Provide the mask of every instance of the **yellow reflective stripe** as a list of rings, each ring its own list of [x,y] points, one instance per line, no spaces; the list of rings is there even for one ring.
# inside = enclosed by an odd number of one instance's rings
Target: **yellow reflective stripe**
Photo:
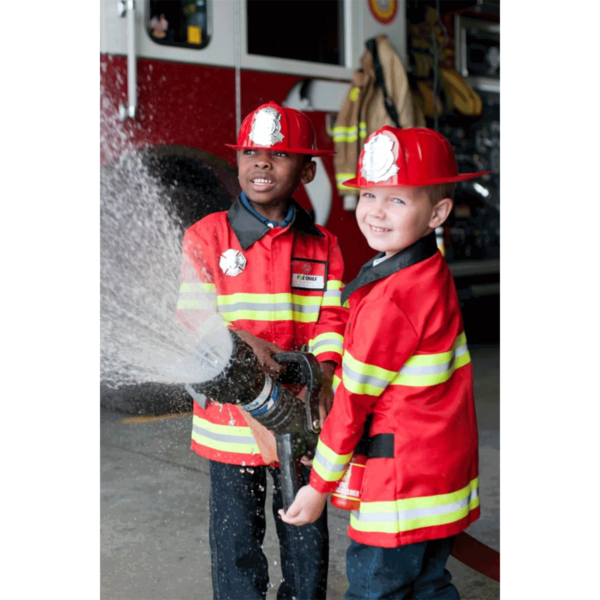
[[[322,456],[329,462],[336,465],[343,464],[348,464],[354,452],[351,452],[346,454],[340,455],[331,450],[320,438],[317,445],[317,449]]]
[[[358,361],[346,350],[344,354],[343,363],[343,380],[345,388],[354,393],[378,396],[382,393],[389,383],[396,377],[397,373],[386,369]]]
[[[415,355],[408,359],[404,366],[430,366],[444,363],[451,359],[453,353],[457,347],[466,343],[466,337],[463,331],[456,339],[451,350],[447,352],[437,354]]]
[[[180,293],[192,293],[190,292],[199,293],[215,293],[215,283],[186,282],[182,282],[180,286]]]
[[[360,122],[358,127],[357,125],[345,127],[343,126],[334,127],[332,131],[334,142],[343,142],[348,143],[356,141],[359,137],[364,140],[367,136],[366,122]]]
[[[243,302],[257,304],[271,304],[287,302],[294,302],[295,304],[310,305],[321,305],[321,296],[307,296],[296,294],[285,293],[271,294],[255,294],[238,293],[229,295],[218,295],[218,305],[228,305]]]
[[[423,355],[415,355],[408,360],[391,383],[391,385],[400,385],[414,387],[432,386],[446,382],[451,378],[455,370],[471,362],[464,331],[456,339],[451,350],[443,353]]]
[[[322,306],[328,306],[341,307],[341,295],[344,285],[342,281],[333,280],[329,280],[327,283],[326,290],[323,296],[322,302]]]
[[[322,479],[330,482],[342,479],[347,466],[352,457],[353,452],[343,455],[339,455],[325,445],[326,444],[319,438],[312,466]]]
[[[357,141],[359,136],[357,132],[355,132],[355,133],[351,135],[339,134],[334,134],[333,139],[334,143],[352,143]]]
[[[270,321],[286,321],[286,320],[304,323],[318,322],[318,314],[308,314],[290,310],[276,311],[262,311],[238,310],[230,312],[219,312],[223,317],[227,319],[229,323],[239,320]]]
[[[332,383],[332,388],[334,392],[335,392],[341,381],[341,380],[338,376],[334,374],[333,376]]]
[[[466,516],[479,505],[478,478],[474,478],[465,488],[453,493],[385,502],[361,502],[360,509],[351,513],[351,526],[358,531],[396,534],[402,531],[408,531],[420,528],[447,524],[460,520]]]
[[[216,450],[245,454],[259,454],[260,452],[249,427],[245,426],[240,427],[214,424],[194,414],[193,420],[192,435],[192,439],[197,443]]]
[[[181,282],[177,306],[177,310],[198,309],[206,308],[207,303],[212,307],[216,304],[216,299],[215,284],[211,283],[187,282]]]
[[[323,297],[323,306],[328,306],[337,308],[341,308],[342,306],[342,299],[341,295],[337,298],[331,298]]]
[[[267,321],[290,320],[307,323],[318,321],[319,314],[322,300],[322,296],[306,296],[298,294],[283,293],[275,294],[249,294],[237,293],[237,294],[218,296],[218,309],[220,314],[229,321],[245,319]]]
[[[338,127],[334,127],[332,131],[333,137],[334,142],[343,143],[349,143],[358,140],[358,127],[354,126],[346,127],[340,126]]]
[[[327,332],[319,335],[309,341],[309,352],[313,353],[316,356],[325,352],[334,352],[341,355],[343,347],[343,336],[337,333],[331,332]]]
[[[326,332],[319,335],[309,341],[309,345],[311,348],[324,340],[334,340],[338,341],[342,346],[344,337],[340,334],[332,332]]]
[[[451,350],[447,352],[441,353],[412,356],[397,373],[386,369],[358,361],[349,352],[345,352],[343,362],[343,379],[345,388],[354,393],[378,396],[384,391],[388,384],[415,387],[433,386],[448,381],[452,376],[455,370],[471,362],[464,331],[456,339]]]
[[[356,189],[347,186],[343,184],[343,182],[356,177],[356,173],[336,173],[337,188],[340,190],[352,190]]]

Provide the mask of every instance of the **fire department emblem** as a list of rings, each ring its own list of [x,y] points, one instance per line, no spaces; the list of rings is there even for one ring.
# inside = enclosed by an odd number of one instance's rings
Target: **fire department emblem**
[[[236,276],[240,274],[245,268],[247,262],[245,257],[242,252],[234,249],[228,249],[220,257],[219,265],[225,275]]]
[[[394,141],[384,134],[378,134],[365,144],[365,148],[361,173],[366,180],[372,182],[378,182],[385,181],[397,173],[399,169],[395,163],[395,159],[393,151]]]
[[[277,143],[283,141],[284,136],[281,133],[281,126],[280,122],[281,116],[273,107],[266,107],[258,112],[254,119],[249,139],[259,146],[272,146]]]

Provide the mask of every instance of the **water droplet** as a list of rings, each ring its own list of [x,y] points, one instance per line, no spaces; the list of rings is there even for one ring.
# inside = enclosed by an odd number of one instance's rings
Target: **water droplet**
[[[255,473],[254,472],[254,469],[248,468],[247,467],[247,472],[251,474]]]
[[[242,461],[241,465],[244,466],[246,465],[245,461]]]
[[[240,469],[240,473],[245,473],[245,469]]]

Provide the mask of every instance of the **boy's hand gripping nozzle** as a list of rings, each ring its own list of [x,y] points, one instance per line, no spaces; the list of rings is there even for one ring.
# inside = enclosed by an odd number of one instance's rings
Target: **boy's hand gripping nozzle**
[[[320,429],[318,406],[318,397],[322,384],[321,368],[313,354],[302,352],[286,352],[273,355],[275,361],[286,367],[284,372],[275,380],[265,374],[251,348],[235,332],[230,332],[233,344],[232,354],[229,363],[218,376],[209,381],[186,386],[198,402],[198,393],[218,402],[238,405],[260,423],[275,434],[278,456],[281,470],[283,503],[286,511],[292,503],[298,490],[304,484],[301,473],[301,458],[305,455],[313,457]],[[306,397],[301,400],[282,385],[296,383],[306,387]]]

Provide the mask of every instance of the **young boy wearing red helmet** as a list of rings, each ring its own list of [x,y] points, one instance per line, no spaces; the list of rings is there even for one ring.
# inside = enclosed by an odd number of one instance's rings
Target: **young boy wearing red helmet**
[[[208,215],[186,231],[183,244],[184,263],[181,302],[177,309],[180,319],[193,323],[195,304],[189,293],[195,289],[198,310],[206,298],[212,299],[222,317],[252,348],[264,367],[273,374],[282,369],[272,358],[273,353],[299,350],[305,343],[321,363],[325,382],[320,398],[323,419],[334,395],[330,385],[334,368],[341,360],[342,335],[348,310],[341,307],[343,263],[336,237],[319,225],[291,197],[298,185],[312,182],[317,168],[311,157],[334,153],[316,148],[314,128],[305,113],[269,102],[249,114],[241,125],[237,145],[228,145],[238,150],[238,175],[242,192],[228,211]],[[209,461],[211,482],[210,503],[210,539],[214,598],[218,600],[265,599],[269,583],[267,559],[262,551],[265,529],[265,506],[267,470],[274,479],[273,509],[280,546],[283,580],[278,589],[277,599],[325,599],[327,586],[328,536],[326,515],[301,529],[284,524],[277,516],[282,503],[279,472],[261,443],[261,426],[246,419],[236,406],[208,401],[204,408],[194,401],[192,450]]]
[[[452,209],[455,183],[484,173],[458,174],[454,153],[447,139],[428,128],[398,129],[386,126],[370,135],[359,158],[358,176],[343,185],[361,188],[356,214],[361,231],[378,254],[363,266],[357,278],[346,286],[341,301],[349,300],[350,315],[344,336],[343,360],[333,380],[337,386],[333,406],[321,432],[309,484],[301,489],[282,520],[290,524],[302,525],[314,521],[323,510],[329,493],[337,487],[362,435],[367,417],[371,415],[369,442],[359,510],[352,511],[348,532],[352,543],[347,552],[347,572],[350,585],[346,600],[390,598],[448,599],[460,597],[445,567],[455,536],[479,517],[478,482],[478,441],[470,361],[457,294],[449,268],[436,245],[435,228],[443,224]]]

